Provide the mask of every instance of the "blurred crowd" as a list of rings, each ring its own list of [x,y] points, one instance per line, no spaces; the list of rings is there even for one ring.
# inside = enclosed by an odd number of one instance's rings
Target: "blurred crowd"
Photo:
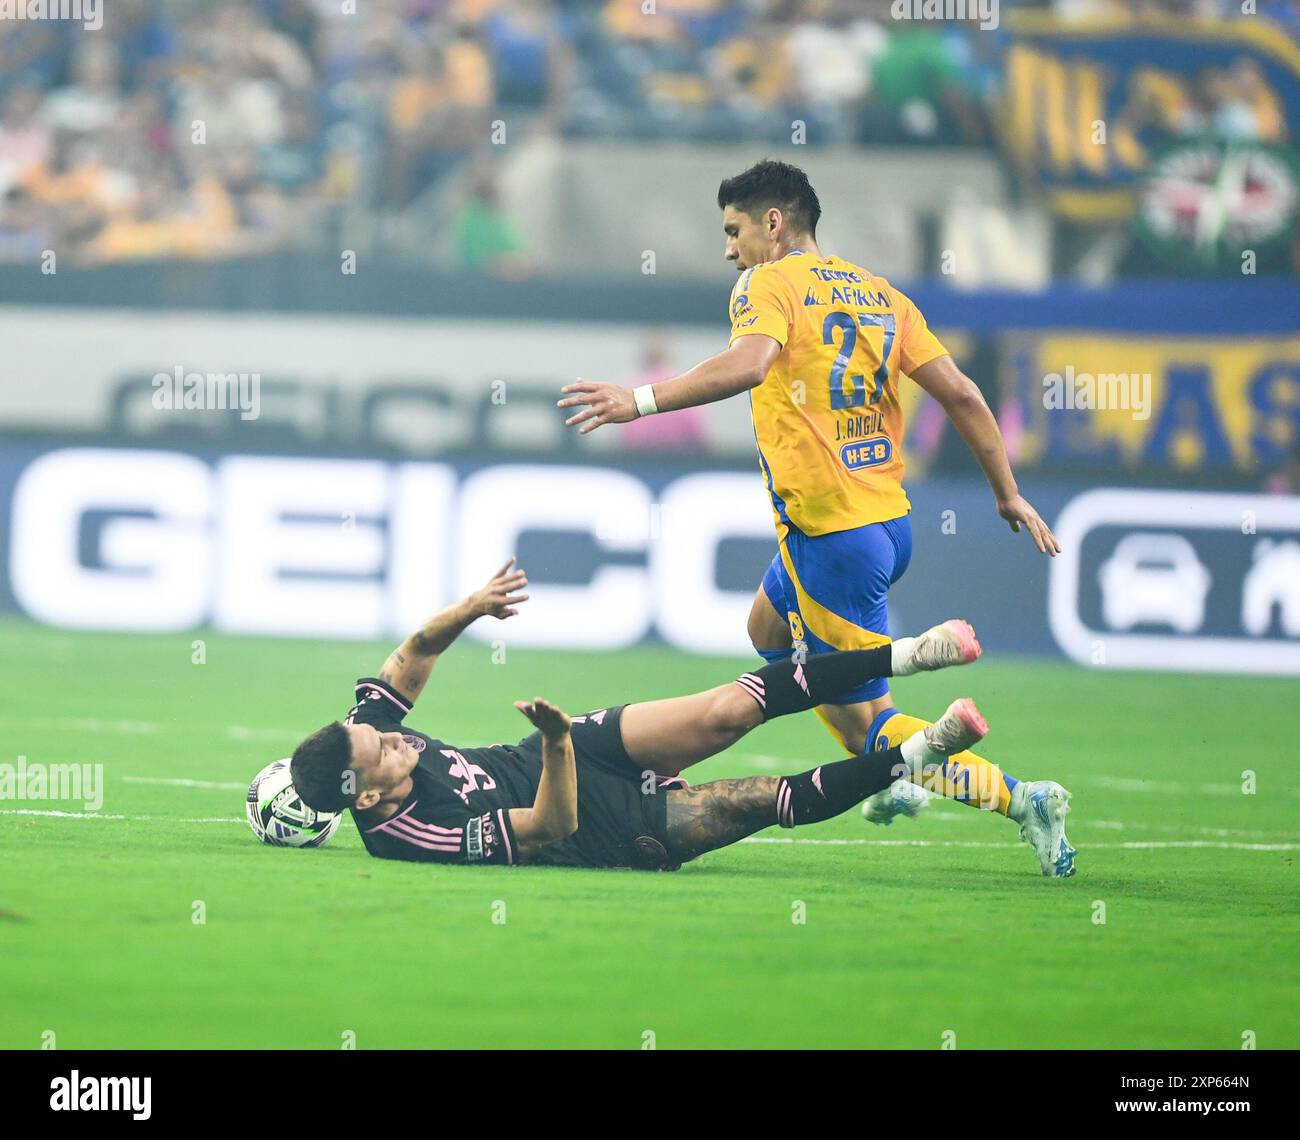
[[[86,263],[162,257],[214,258],[308,243],[329,244],[354,211],[378,218],[400,211],[490,146],[495,131],[631,138],[789,140],[792,119],[803,121],[807,143],[921,142],[979,146],[991,142],[990,111],[998,86],[998,34],[980,34],[975,23],[902,22],[890,19],[891,0],[358,0],[106,0],[102,31],[50,20],[0,20],[0,259],[31,259],[47,248]],[[497,207],[490,177],[475,176],[452,221],[454,256],[470,267],[510,271],[527,265],[522,236]],[[1185,121],[1265,138],[1278,129],[1252,97],[1250,69],[1210,75]],[[1002,0],[1001,19],[1014,7],[1046,7],[1067,18],[1151,12],[1220,15],[1221,0],[1067,0],[1015,4]],[[1273,17],[1296,24],[1300,3],[1276,3]]]

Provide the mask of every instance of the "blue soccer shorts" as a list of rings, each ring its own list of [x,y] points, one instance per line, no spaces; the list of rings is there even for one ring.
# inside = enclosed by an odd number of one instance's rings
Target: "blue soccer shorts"
[[[811,654],[876,647],[890,641],[887,602],[888,589],[906,571],[912,554],[912,534],[909,516],[819,536],[807,536],[790,524],[780,526],[779,551],[763,577],[763,589],[776,611],[788,620],[795,648]],[[889,692],[888,679],[878,677],[859,686],[834,703],[851,704],[877,699]],[[772,659],[786,656],[785,650],[763,655]]]

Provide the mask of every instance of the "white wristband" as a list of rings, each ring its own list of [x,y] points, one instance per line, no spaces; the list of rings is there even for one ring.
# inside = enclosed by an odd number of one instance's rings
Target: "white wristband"
[[[634,388],[633,394],[639,416],[649,416],[658,412],[652,384],[647,384]]]

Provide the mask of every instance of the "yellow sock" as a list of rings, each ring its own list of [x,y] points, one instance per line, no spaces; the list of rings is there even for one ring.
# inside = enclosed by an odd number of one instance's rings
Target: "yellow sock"
[[[947,798],[986,810],[994,810],[1006,817],[1010,806],[1011,790],[1018,781],[1005,775],[998,765],[970,751],[965,751],[951,755],[943,765],[913,776],[913,782]],[[889,717],[879,730],[874,748],[879,749],[897,746],[916,732],[928,726],[931,722],[900,712]]]

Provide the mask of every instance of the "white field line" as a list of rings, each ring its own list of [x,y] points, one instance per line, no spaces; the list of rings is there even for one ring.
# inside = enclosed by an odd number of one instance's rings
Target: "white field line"
[[[1119,777],[1086,774],[1072,778],[1069,786],[1087,786],[1135,793],[1229,795],[1242,795],[1241,785],[1237,783],[1204,782],[1197,783],[1130,777]],[[793,762],[797,766],[798,762],[790,758],[766,754],[737,753],[735,757],[759,769],[776,771],[788,769]],[[1300,796],[1300,788],[1285,788],[1284,793],[1291,796]]]
[[[1145,822],[1141,823],[1082,819],[1075,819],[1070,822],[1070,830],[1092,828],[1116,831],[1128,830],[1157,831],[1167,834],[1188,834],[1224,838],[1233,837],[1262,839],[1282,837],[1292,838],[1295,833],[1287,830],[1269,830],[1193,827],[1182,827],[1175,825]],[[215,789],[235,791],[246,790],[244,785],[237,783],[224,783],[190,780],[135,777],[122,777],[125,783],[169,786],[181,788]],[[919,823],[923,824],[932,821],[952,822],[979,818],[978,814],[942,811],[926,814]]]
[[[842,839],[789,838],[752,836],[739,841],[744,843],[843,846],[916,847],[968,848],[1017,848],[1021,844],[1011,843],[961,841]],[[1088,843],[1081,851],[1104,849],[1207,849],[1261,851],[1281,851],[1300,850],[1300,843],[1248,843],[1202,840],[1185,840],[1181,841],[1137,841]]]
[[[177,818],[149,815],[140,815],[128,816],[119,814],[74,812],[53,810],[17,809],[0,809],[0,815],[34,816],[60,819],[152,822],[162,822],[166,821],[193,824],[206,824],[217,823],[224,824],[245,822],[242,818],[230,817]]]
[[[1166,833],[1193,833],[1197,835],[1222,838],[1235,837],[1248,838],[1295,837],[1295,832],[1286,830],[1271,830],[1183,826],[1154,822],[1144,822],[1136,824],[1129,822],[1081,819],[1072,821],[1070,825],[1071,829],[1084,827],[1118,831],[1125,830],[1152,830]]]
[[[229,738],[244,742],[262,742],[269,743],[279,741],[297,744],[304,740],[304,734],[295,730],[257,728],[238,725],[227,726],[226,733]]]
[[[106,719],[86,717],[59,717],[55,718],[0,718],[0,726],[7,728],[100,734],[158,735],[176,728],[174,724],[159,722],[122,719]],[[281,741],[298,743],[303,739],[304,734],[295,730],[258,728],[240,725],[230,725],[223,728],[227,738],[244,742],[266,742]]]
[[[1154,821],[1139,822],[1108,820],[1096,820],[1084,817],[1071,819],[1070,830],[1093,829],[1117,831],[1132,830],[1180,835],[1192,835],[1227,839],[1235,837],[1241,839],[1297,839],[1295,831],[1275,829],[1271,830],[1208,827],[1171,824]],[[206,790],[241,791],[247,787],[239,782],[224,782],[179,778],[124,776],[121,780],[126,783]],[[931,821],[942,823],[976,822],[990,814],[954,804],[950,806],[935,796],[937,810],[932,809],[924,814],[918,822],[923,825]]]
[[[1184,825],[1147,821],[1140,822],[1078,818],[1073,812],[1068,825],[1070,831],[1080,829],[1153,831],[1166,834],[1193,835],[1222,838],[1273,838],[1300,839],[1300,835],[1293,830],[1283,829],[1268,830]],[[936,800],[930,809],[920,816],[918,825],[923,826],[932,821],[942,824],[977,822],[992,813],[972,809],[954,804],[950,807],[948,801]]]
[[[167,726],[158,722],[116,719],[104,719],[84,717],[60,717],[56,718],[0,718],[0,725],[5,727],[66,732],[109,733],[132,735],[155,735],[164,731]]]
[[[1222,838],[1232,837],[1262,839],[1273,838],[1296,839],[1295,831],[1197,827],[1144,821],[1140,823],[1082,818],[1071,820],[1070,830],[1090,828],[1118,831],[1127,830],[1156,831],[1168,834],[1185,834]],[[245,786],[236,782],[213,782],[199,780],[125,776],[123,782],[135,784],[168,786],[181,788],[214,789],[236,791],[245,790]],[[931,810],[921,817],[920,825],[932,821],[946,823],[969,821],[975,822],[990,814],[955,805],[949,809],[946,805],[938,811]]]
[[[1240,783],[1187,783],[1175,781],[1149,780],[1132,777],[1117,777],[1099,775],[1076,778],[1075,783],[1124,792],[1152,792],[1170,794],[1243,795]],[[1292,795],[1297,794],[1294,789],[1288,789]]]
[[[905,847],[981,848],[1014,849],[1021,845],[1015,843],[960,841],[855,839],[851,838],[830,839],[787,837],[755,837],[740,840],[744,843],[782,845]],[[1202,840],[1179,841],[1138,841],[1090,843],[1083,850],[1114,849],[1206,849],[1268,852],[1300,850],[1300,843],[1248,843]],[[182,823],[193,824],[225,824],[244,823],[243,819],[235,817],[179,818],[144,815],[128,816],[97,813],[84,813],[27,809],[0,809],[0,815],[23,815],[64,819]]]
[[[1179,826],[1155,821],[1131,822],[1077,818],[1071,822],[1072,829],[1137,830],[1227,838],[1234,836],[1246,838],[1292,837],[1291,831]],[[33,727],[77,727],[92,731],[104,730],[143,734],[159,731],[165,726],[141,721],[105,721],[90,719],[49,718],[20,721],[0,719],[0,724],[20,723]],[[124,783],[204,790],[243,791],[246,786],[239,782],[135,776],[123,776]],[[1086,779],[1095,785],[1126,791],[1187,791],[1192,785],[1100,776]],[[944,804],[939,811],[928,812],[923,819],[946,823],[978,819],[984,814]],[[914,840],[813,840],[800,838],[799,843],[841,843],[889,845],[932,845],[948,841]],[[54,817],[150,820],[149,816],[128,817],[98,813],[7,811],[0,814],[34,814]],[[278,730],[256,730],[241,726],[231,726],[226,730],[231,737],[253,739],[255,734],[297,739],[297,734]],[[788,764],[788,758],[762,754],[749,754],[744,759],[759,766],[777,768]],[[1197,789],[1217,794],[1227,790],[1239,795],[1237,785],[1201,784]],[[217,818],[180,822],[225,822]],[[1004,846],[996,843],[976,844],[970,846]],[[763,842],[794,841],[774,838]]]

